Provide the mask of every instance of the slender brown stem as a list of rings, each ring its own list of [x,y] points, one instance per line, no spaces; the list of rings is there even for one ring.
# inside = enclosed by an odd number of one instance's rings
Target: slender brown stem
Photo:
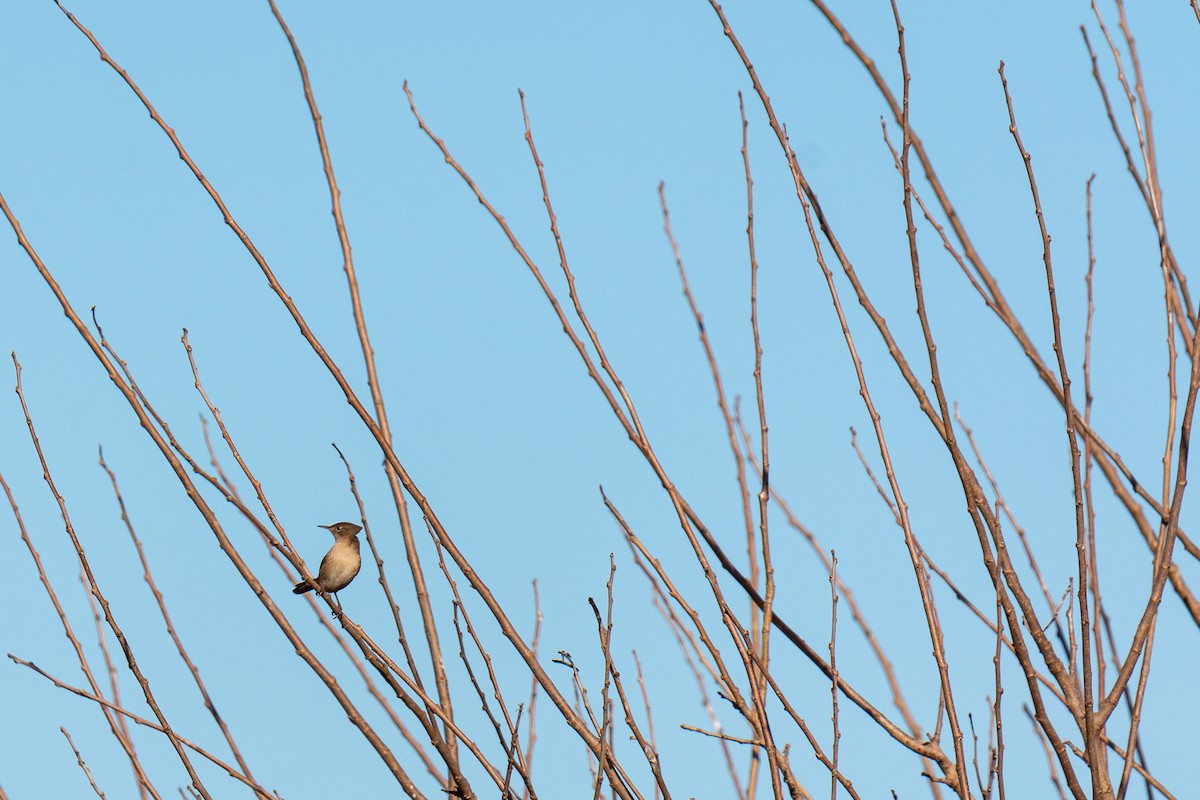
[[[1106,758],[1107,753],[1096,726],[1093,698],[1094,687],[1092,670],[1090,601],[1088,591],[1090,569],[1087,560],[1086,532],[1079,444],[1073,403],[1071,399],[1071,381],[1066,364],[1051,256],[1051,238],[1046,226],[1031,158],[1022,141],[1017,125],[1002,60],[998,68],[1009,117],[1009,129],[1025,167],[1041,238],[1050,316],[1061,386],[1061,394],[1066,408],[1065,421],[1073,484],[1076,537],[1077,570],[1076,577],[1079,583],[1079,606],[1082,652],[1082,698],[1078,701],[1068,692],[1069,707],[1084,737],[1093,788],[1103,798],[1111,794]],[[1074,791],[1074,781],[1065,752],[1055,745],[1069,783]],[[1047,735],[1054,742],[1055,735],[1047,729]]]
[[[356,331],[360,341],[374,413],[382,438],[390,445],[392,437],[375,360],[375,352],[369,338],[350,241],[341,205],[341,193],[337,183],[322,120],[301,51],[274,0],[268,0],[273,14],[287,39],[298,68],[305,97],[314,126],[330,196],[331,209],[343,258],[343,269],[346,274]],[[413,586],[425,631],[431,665],[434,673],[439,705],[449,716],[453,717],[449,683],[445,673],[439,637],[403,491],[397,473],[388,465],[384,467],[401,527],[402,538],[413,581]],[[446,739],[452,752],[456,746],[454,737],[446,735]],[[414,666],[413,675],[419,679],[419,675]]]
[[[153,596],[168,633],[199,691],[204,705],[220,729],[224,738],[242,773],[253,783],[254,778],[223,717],[219,712],[201,677],[198,667],[189,655],[170,617],[165,600],[155,581],[141,541],[134,528],[120,490],[115,472],[106,463],[101,449],[99,457],[99,465],[109,477],[120,511],[121,518],[131,538],[143,569],[143,576]],[[119,697],[114,692],[113,699],[114,705],[120,705]]]
[[[77,763],[87,779],[92,789],[97,796],[101,798],[105,798],[105,794],[100,789],[96,783],[90,770],[87,766],[74,742],[65,727],[60,727],[60,731],[66,739],[76,758]]]

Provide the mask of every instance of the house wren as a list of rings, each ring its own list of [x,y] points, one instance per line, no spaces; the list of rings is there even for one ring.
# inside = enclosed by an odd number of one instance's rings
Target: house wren
[[[322,560],[315,580],[322,590],[333,593],[340,609],[340,601],[335,594],[351,583],[361,569],[361,560],[359,543],[357,536],[361,529],[358,525],[348,522],[339,522],[332,525],[320,525],[332,533],[335,540],[333,545]],[[306,581],[299,581],[292,590],[297,595],[313,590],[314,585]]]

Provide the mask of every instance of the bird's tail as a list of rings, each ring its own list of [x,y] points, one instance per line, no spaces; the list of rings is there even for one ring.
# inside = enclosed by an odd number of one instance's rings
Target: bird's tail
[[[313,590],[314,587],[305,581],[301,581],[294,586],[293,593],[296,594],[302,594]]]

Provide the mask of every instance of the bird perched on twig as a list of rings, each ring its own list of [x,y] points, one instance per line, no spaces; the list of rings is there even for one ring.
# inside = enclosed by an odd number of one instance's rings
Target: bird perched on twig
[[[339,522],[332,525],[317,526],[329,530],[335,538],[334,544],[321,561],[316,580],[322,590],[333,593],[340,612],[340,601],[337,597],[337,592],[349,585],[358,573],[361,567],[360,547],[357,535],[362,527],[349,522]],[[318,588],[306,581],[300,581],[294,586],[293,594],[302,594]]]

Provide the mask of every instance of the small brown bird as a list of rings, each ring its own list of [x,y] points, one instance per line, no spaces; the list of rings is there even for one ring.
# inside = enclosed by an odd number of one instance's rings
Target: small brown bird
[[[322,590],[333,593],[340,609],[340,601],[337,597],[336,593],[351,583],[361,569],[361,560],[359,543],[357,536],[361,529],[358,525],[348,522],[339,522],[332,525],[323,525],[319,526],[330,531],[336,540],[321,562],[316,580]],[[308,581],[300,581],[293,589],[294,595],[308,592],[316,588]]]

